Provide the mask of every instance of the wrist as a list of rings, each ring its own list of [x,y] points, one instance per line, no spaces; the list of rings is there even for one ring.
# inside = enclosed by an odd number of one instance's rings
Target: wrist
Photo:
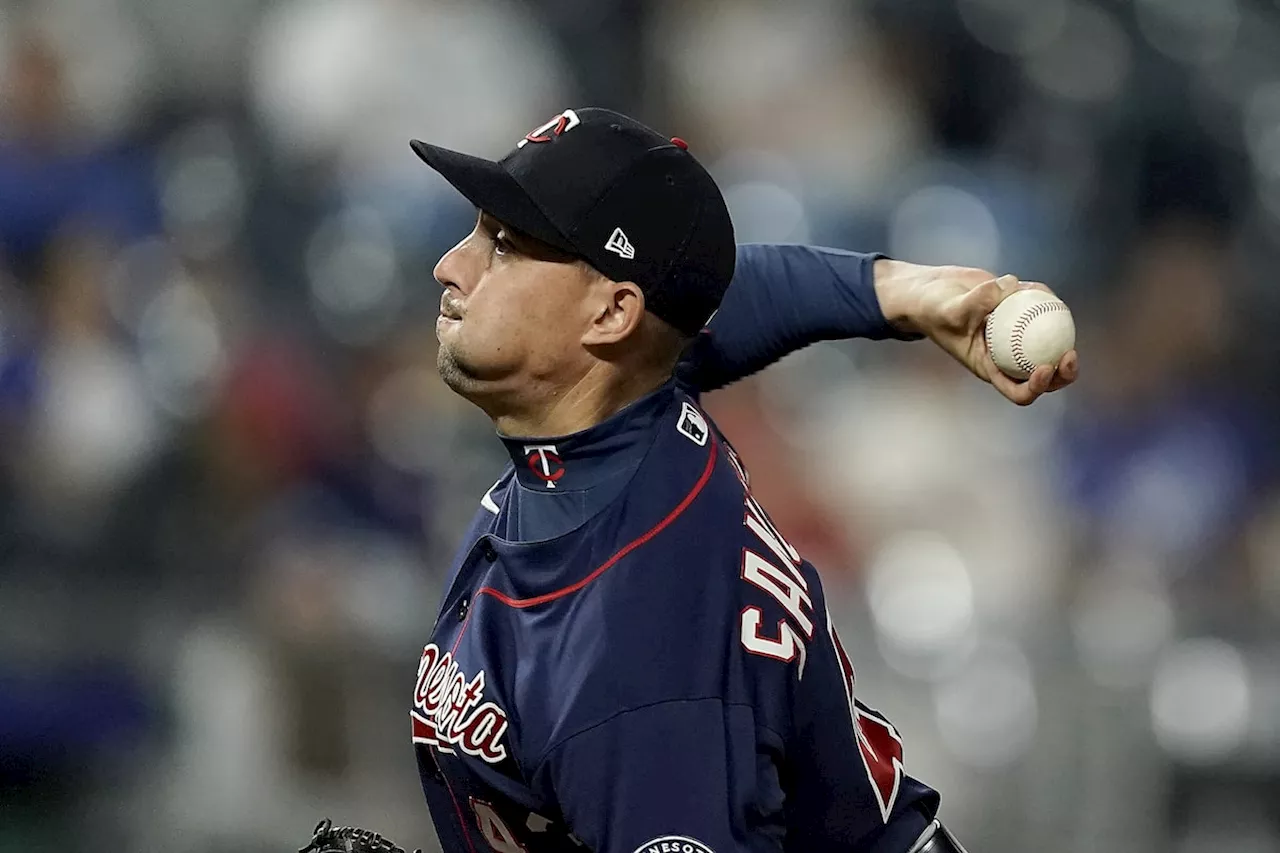
[[[906,337],[918,337],[923,334],[918,324],[921,288],[923,279],[919,274],[921,268],[917,265],[885,258],[875,260],[873,267],[874,288],[881,311],[889,325],[900,335]]]

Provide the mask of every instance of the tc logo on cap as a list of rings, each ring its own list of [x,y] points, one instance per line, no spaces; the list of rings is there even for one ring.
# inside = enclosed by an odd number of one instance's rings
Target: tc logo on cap
[[[546,143],[579,125],[581,121],[575,111],[571,109],[567,110],[530,132],[521,140],[517,144],[517,148],[522,148],[529,143]]]

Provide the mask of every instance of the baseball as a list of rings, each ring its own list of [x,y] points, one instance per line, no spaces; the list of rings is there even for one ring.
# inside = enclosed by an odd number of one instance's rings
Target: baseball
[[[1075,329],[1072,315],[1067,305],[1058,298],[1040,290],[1024,289],[1014,291],[1002,300],[987,318],[985,332],[987,346],[994,362],[1001,371],[1013,378],[1025,381],[1039,365],[1056,365],[1075,344]]]

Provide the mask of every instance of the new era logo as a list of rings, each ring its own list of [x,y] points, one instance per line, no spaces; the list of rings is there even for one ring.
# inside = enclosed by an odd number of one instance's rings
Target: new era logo
[[[605,246],[606,250],[614,253],[625,259],[635,259],[635,249],[622,229],[616,227]]]

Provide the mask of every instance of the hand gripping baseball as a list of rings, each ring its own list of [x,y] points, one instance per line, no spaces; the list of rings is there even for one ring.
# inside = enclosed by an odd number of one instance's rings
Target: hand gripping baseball
[[[991,384],[1006,398],[1019,405],[1028,405],[1045,393],[1058,390],[1072,384],[1078,376],[1078,356],[1073,347],[1063,354],[1056,364],[1034,364],[1023,382],[1001,371],[994,361],[987,340],[988,319],[1006,298],[1021,291],[1030,290],[1052,297],[1052,292],[1042,283],[1018,281],[1017,277],[1008,275],[997,278],[982,270],[959,267],[930,267],[883,259],[876,262],[875,285],[884,315],[901,331],[926,336],[982,380]]]
[[[335,827],[329,819],[323,819],[316,825],[311,842],[305,847],[300,849],[298,853],[405,853],[405,851],[377,833],[367,830],[346,826]],[[414,853],[423,853],[420,849]]]

